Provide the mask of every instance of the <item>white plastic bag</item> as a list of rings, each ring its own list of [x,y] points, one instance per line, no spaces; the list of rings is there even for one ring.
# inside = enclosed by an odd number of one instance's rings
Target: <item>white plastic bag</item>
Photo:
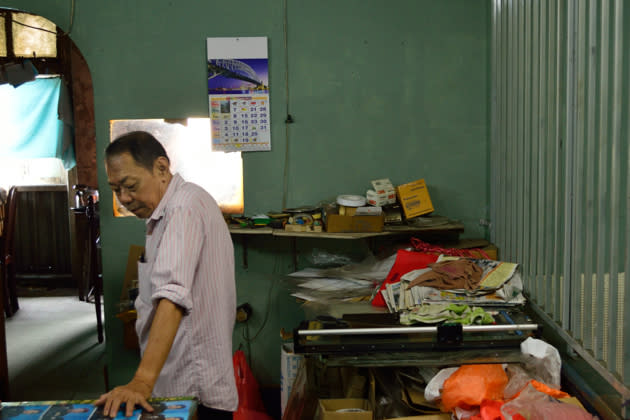
[[[444,382],[456,371],[460,368],[458,367],[454,367],[450,368],[446,368],[441,370],[430,380],[425,389],[425,399],[429,402],[433,402],[439,400],[441,397],[441,391],[442,391]]]
[[[560,389],[561,381],[560,377],[561,373],[561,358],[557,349],[551,345],[539,339],[530,337],[521,343],[521,351],[525,357],[525,366],[527,371],[537,380],[553,388]]]

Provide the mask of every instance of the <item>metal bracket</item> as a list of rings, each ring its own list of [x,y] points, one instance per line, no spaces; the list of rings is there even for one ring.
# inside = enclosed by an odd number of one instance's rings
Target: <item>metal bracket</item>
[[[441,325],[437,327],[437,340],[439,345],[460,345],[463,340],[463,326],[460,324],[449,324],[447,325]]]
[[[246,269],[248,268],[248,240],[247,235],[243,235],[242,241],[243,263],[243,268]]]

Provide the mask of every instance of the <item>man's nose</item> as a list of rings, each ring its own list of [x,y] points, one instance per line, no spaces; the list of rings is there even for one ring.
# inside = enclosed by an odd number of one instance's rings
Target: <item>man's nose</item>
[[[125,191],[121,191],[118,195],[118,198],[121,204],[125,205],[131,202],[132,200],[132,198],[130,194]]]

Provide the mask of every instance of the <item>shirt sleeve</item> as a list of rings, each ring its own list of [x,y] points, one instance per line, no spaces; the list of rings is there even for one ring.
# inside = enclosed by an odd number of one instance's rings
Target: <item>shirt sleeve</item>
[[[154,268],[152,274],[152,281],[155,287],[151,298],[155,305],[157,300],[165,298],[182,308],[186,316],[192,309],[192,301],[191,292],[194,284],[195,274],[204,240],[201,214],[184,206],[179,206],[172,209],[171,214],[165,215],[167,219],[167,225],[157,250]]]

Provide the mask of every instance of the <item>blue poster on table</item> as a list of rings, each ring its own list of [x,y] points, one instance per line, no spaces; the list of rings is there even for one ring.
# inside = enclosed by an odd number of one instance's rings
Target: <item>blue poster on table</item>
[[[95,407],[92,401],[54,401],[50,402],[33,402],[1,403],[0,420],[112,420],[112,418],[104,415],[102,407]],[[197,406],[195,399],[179,399],[166,398],[162,399],[153,399],[149,401],[153,409],[152,413],[136,407],[131,417],[124,417],[124,405],[119,411],[115,419],[122,420],[188,420],[192,418]]]
[[[49,405],[24,405],[4,406],[4,403],[1,411],[0,411],[2,420],[36,420],[40,419],[43,415],[50,407]]]

